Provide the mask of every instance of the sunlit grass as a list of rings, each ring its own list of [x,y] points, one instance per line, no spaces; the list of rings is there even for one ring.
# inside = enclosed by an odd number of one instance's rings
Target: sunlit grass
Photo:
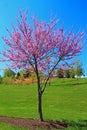
[[[66,120],[68,122],[79,122],[87,120],[87,79],[56,79],[58,78],[51,80],[51,84],[50,86],[48,85],[45,92],[43,96],[43,113],[44,119],[62,120]],[[37,87],[35,84],[29,85],[6,85],[0,84],[0,116],[7,116],[31,118],[38,118],[37,105]],[[74,126],[78,128],[76,129],[79,130],[77,124]],[[72,130],[73,130],[74,125],[73,124]],[[0,127],[1,129],[1,124]],[[87,125],[84,127],[86,127]]]
[[[26,128],[17,128],[11,125],[3,123],[0,123],[0,130],[30,130]]]

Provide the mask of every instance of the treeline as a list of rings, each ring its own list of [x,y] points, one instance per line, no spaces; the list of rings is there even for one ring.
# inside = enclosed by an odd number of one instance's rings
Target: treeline
[[[13,83],[22,83],[20,82],[24,81],[28,79],[28,82],[32,83],[36,83],[36,76],[34,72],[31,70],[33,69],[29,70],[25,71],[27,70],[21,70],[17,72],[12,71],[14,70],[9,69],[5,69],[3,73],[3,77],[0,77],[0,83],[8,84]],[[44,76],[41,74],[40,74],[43,79],[44,79]]]
[[[78,59],[77,59],[73,61],[71,66],[66,68],[65,69],[65,70],[61,68],[58,70],[58,77],[61,78],[74,78],[81,77],[83,75],[84,77],[84,69],[83,69],[81,61]]]
[[[32,69],[28,70],[21,70],[17,72],[14,72],[14,71],[10,69],[8,69],[4,70],[4,72],[3,77],[0,77],[0,83],[6,83],[4,84],[13,83],[21,83],[19,82],[26,80],[24,79],[29,79],[28,82],[34,83],[36,82],[36,78],[35,74]],[[64,69],[60,67],[60,68],[56,70],[57,71],[53,73],[52,77],[49,78],[55,77],[60,78],[76,78],[81,76],[84,75],[84,71],[82,67],[82,65],[80,61],[81,60],[75,60],[72,66],[67,68],[68,69]],[[45,79],[46,74],[45,76],[44,74],[40,72],[41,80],[43,81],[41,81],[42,83]]]
[[[0,78],[0,83],[5,83],[6,84],[11,83],[15,83],[15,81],[22,81],[26,79],[31,79],[32,80],[31,83],[35,83],[36,81],[36,77],[34,73],[29,71],[22,70],[16,73],[12,70],[11,69],[8,69],[4,70],[4,76]],[[61,78],[74,78],[82,76],[84,73],[83,74],[83,69],[79,67],[77,68],[70,68],[65,71],[62,69],[61,68],[56,71],[56,75],[52,77]],[[41,75],[43,81],[44,79],[46,77],[42,74]]]
[[[70,68],[64,71],[64,70],[60,68],[58,71],[58,76],[57,74],[58,78],[75,78],[80,77],[85,74],[84,73],[84,72],[82,68],[78,67],[79,68]]]

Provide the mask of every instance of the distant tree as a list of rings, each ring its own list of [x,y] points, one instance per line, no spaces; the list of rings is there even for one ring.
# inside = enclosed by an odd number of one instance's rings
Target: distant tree
[[[73,67],[72,66],[69,70],[70,78],[75,78],[75,68]]]
[[[58,78],[64,78],[64,73],[62,69],[60,68],[58,71]]]
[[[64,77],[66,78],[70,78],[70,70],[68,68],[64,73]]]
[[[2,79],[2,83],[6,84],[10,84],[13,83],[13,82],[15,78],[15,72],[10,69],[5,69],[4,71],[4,75]]]
[[[29,70],[21,70],[19,71],[20,75],[19,77],[26,78],[27,78],[31,75],[30,74]]]
[[[18,71],[15,75],[15,78],[18,79],[20,78],[20,73]]]
[[[67,60],[71,59],[78,54],[81,50],[83,45],[82,40],[84,34],[83,33],[77,34],[75,34],[71,31],[67,34],[64,33],[64,29],[59,28],[58,30],[57,27],[58,20],[52,19],[50,19],[50,22],[41,22],[37,19],[39,18],[32,18],[33,24],[31,25],[35,25],[33,27],[26,21],[27,15],[28,14],[20,13],[20,20],[17,19],[19,29],[18,27],[18,29],[13,26],[13,30],[11,34],[9,31],[8,31],[10,35],[10,38],[8,38],[4,37],[3,39],[6,44],[7,46],[8,44],[9,49],[3,51],[2,53],[5,58],[1,61],[10,61],[12,62],[8,65],[12,68],[17,68],[26,69],[26,70],[32,67],[34,73],[35,73],[37,80],[38,101],[38,112],[40,121],[43,121],[42,104],[42,96],[47,86],[49,79],[53,72],[59,65],[61,63],[65,60],[67,63]],[[45,79],[43,84],[42,84],[40,79],[41,79],[40,75],[41,71],[44,74],[46,74],[46,79]],[[47,72],[48,68],[50,68],[49,73]]]
[[[76,74],[78,77],[84,75],[83,68],[79,66],[78,68],[77,66],[77,70]]]
[[[74,70],[76,76],[80,76],[84,75],[84,70],[83,72],[82,64],[80,59],[76,59],[74,62],[73,66]]]
[[[71,66],[70,66],[65,70],[65,74],[64,72],[66,78],[75,78],[77,76],[78,77],[84,75],[84,70],[83,70],[81,61],[78,59],[77,59],[73,61]]]
[[[15,72],[10,69],[5,69],[4,72],[4,77],[14,78],[15,76]]]
[[[2,79],[3,79],[1,75],[0,76],[0,85],[2,83]]]

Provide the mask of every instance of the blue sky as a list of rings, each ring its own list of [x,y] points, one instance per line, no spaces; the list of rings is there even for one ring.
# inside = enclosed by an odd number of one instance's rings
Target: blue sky
[[[59,24],[60,26],[64,26],[65,30],[67,31],[72,28],[73,25],[73,30],[74,32],[79,31],[83,31],[85,32],[85,36],[84,39],[86,40],[86,44],[85,44],[81,54],[81,55],[77,57],[80,58],[83,65],[83,67],[85,71],[85,75],[87,75],[87,0],[0,0],[0,45],[0,52],[3,48],[3,45],[2,36],[7,35],[6,28],[6,27],[10,29],[11,31],[11,25],[13,22],[16,26],[16,18],[18,15],[18,10],[21,9],[25,10],[27,7],[29,10],[29,15],[31,15],[38,16],[40,20],[44,20],[49,21],[50,16],[55,16],[60,20]],[[0,63],[0,69],[2,66],[6,67],[4,63]],[[0,74],[2,74],[2,71],[0,71]]]

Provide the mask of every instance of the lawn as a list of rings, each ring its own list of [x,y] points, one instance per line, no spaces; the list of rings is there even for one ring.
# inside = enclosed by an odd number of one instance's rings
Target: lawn
[[[87,130],[87,79],[52,79],[50,87],[49,84],[43,96],[43,109],[44,119],[49,119],[63,121],[67,122],[69,124],[69,128],[66,129],[69,130]],[[35,84],[29,85],[6,85],[0,84],[0,116],[20,117],[29,118],[38,118],[37,107],[37,88]],[[22,130],[20,127],[20,129],[10,126],[6,124],[0,123],[0,130],[4,130],[5,129],[4,127],[8,128],[5,130]],[[23,129],[23,130],[27,130],[28,129]]]
[[[21,128],[17,128],[13,126],[3,123],[0,123],[0,130],[28,130],[30,129]]]

